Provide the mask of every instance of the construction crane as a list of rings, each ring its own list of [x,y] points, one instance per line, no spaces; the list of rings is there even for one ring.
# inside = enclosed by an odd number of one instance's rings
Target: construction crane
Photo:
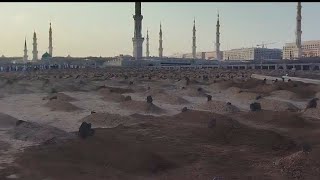
[[[277,43],[278,42],[267,43],[263,43],[262,41],[262,44],[258,44],[257,47],[258,47],[262,46],[260,47],[265,48],[265,45],[268,45]]]

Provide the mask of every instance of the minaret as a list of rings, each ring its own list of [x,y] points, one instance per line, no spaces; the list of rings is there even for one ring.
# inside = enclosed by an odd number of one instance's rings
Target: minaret
[[[219,15],[219,11],[218,13],[217,19],[216,30],[216,56],[217,60],[221,60],[222,58],[221,59],[220,44],[220,28]]]
[[[26,39],[25,37],[24,51],[23,61],[28,61],[27,48]]]
[[[296,26],[297,26],[296,29],[296,43],[297,53],[297,57],[295,58],[301,58],[302,54],[301,45],[301,36],[302,32],[301,27],[301,22],[302,18],[301,13],[302,5],[301,7],[301,2],[298,2],[297,9]]]
[[[193,39],[192,48],[192,55],[195,60],[196,56],[196,33],[195,22],[195,18],[194,20],[193,30],[193,34],[192,41]]]
[[[51,23],[50,21],[49,35],[49,53],[51,56],[52,58],[52,49],[53,51],[52,42],[52,32]]]
[[[31,60],[35,61],[38,60],[38,54],[37,45],[37,41],[36,32],[34,32],[33,39],[33,52],[32,50],[33,55],[33,59]]]
[[[143,17],[141,14],[141,2],[135,2],[135,14],[133,17],[135,22],[134,37],[132,38],[133,44],[133,55],[135,58],[135,60],[137,60],[141,59],[142,55],[142,46],[144,39],[142,36],[141,29],[142,31],[142,21]]]
[[[147,29],[147,33],[146,44],[146,57],[149,57],[149,53],[150,55],[149,50],[149,38],[148,31]]]
[[[162,27],[160,22],[160,24],[159,39],[159,57],[162,58],[163,56],[163,50],[162,41],[163,43],[162,36]]]

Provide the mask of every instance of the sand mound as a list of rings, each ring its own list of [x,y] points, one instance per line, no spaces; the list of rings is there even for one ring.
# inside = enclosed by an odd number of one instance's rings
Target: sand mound
[[[10,144],[6,142],[0,140],[0,156],[3,154],[1,153],[6,151],[10,148]]]
[[[19,120],[11,116],[6,114],[0,113],[0,130],[3,129],[13,128],[15,125],[15,123]]]
[[[186,87],[185,89],[181,89],[179,92],[179,95],[184,96],[199,97],[206,97],[208,92],[209,91],[207,91],[203,89],[201,91],[197,90],[202,87]]]
[[[120,107],[134,111],[138,113],[149,113],[160,114],[165,113],[165,110],[160,108],[161,107],[156,106],[156,105],[141,101],[137,101],[131,100],[132,101],[128,101],[122,102],[120,103]]]
[[[238,92],[240,93],[234,94],[234,98],[241,99],[251,100],[255,100],[259,95],[257,93],[249,92]]]
[[[129,79],[124,79],[126,80],[123,80],[115,81],[120,84],[124,84],[128,85],[130,81]]]
[[[210,90],[215,90],[217,91],[226,89],[232,86],[233,82],[231,81],[219,81],[219,82],[211,84],[208,86]]]
[[[261,108],[264,110],[279,111],[290,111],[295,112],[299,111],[299,108],[298,108],[291,103],[277,100],[271,99],[267,99],[263,98],[256,101],[261,104]]]
[[[139,93],[147,91],[147,88],[142,86],[136,86],[132,87],[132,90],[135,92]]]
[[[315,96],[315,97],[320,99],[320,92],[317,92]]]
[[[190,81],[188,85],[187,86],[187,81],[184,79],[182,79],[174,83],[175,86],[179,88],[188,86],[189,84],[190,86]]]
[[[160,94],[155,95],[155,99],[158,101],[174,105],[188,104],[190,102],[185,99],[181,97],[176,96],[169,94],[164,93],[160,93]]]
[[[232,86],[237,87],[241,89],[250,89],[254,88],[258,86],[260,86],[264,83],[263,82],[262,80],[252,79],[248,79],[247,81],[241,82],[234,82],[233,81]]]
[[[231,87],[235,87],[241,89],[251,89],[256,87],[262,84],[262,80],[250,79],[246,81],[243,81],[239,79],[234,79],[232,80],[228,80],[224,81],[220,80],[208,86],[212,89],[219,90],[227,89]]]
[[[51,141],[55,138],[55,141],[68,139],[73,137],[74,135],[54,127],[43,125],[33,122],[22,122],[22,123],[18,125],[13,129],[7,132],[15,139],[26,141],[30,141],[36,143],[43,143],[47,141]]]
[[[320,118],[320,107],[318,106],[320,106],[318,103],[317,108],[310,108],[306,109],[303,113],[304,116],[309,117],[315,118],[318,119]]]
[[[103,86],[103,87],[98,88],[98,92],[105,93],[107,91],[115,93],[123,94],[126,93],[133,93],[135,92],[131,89],[126,88],[114,87]]]
[[[192,85],[203,85],[206,84],[202,82],[195,79],[190,79],[189,84]]]
[[[155,88],[153,87],[151,88],[144,93],[143,94],[147,93],[145,94],[149,95],[154,96],[161,93],[165,93],[165,90],[163,89]]]
[[[278,90],[285,90],[290,91],[296,94],[298,98],[310,98],[314,97],[317,92],[318,86],[312,85],[313,84],[308,84],[300,82],[278,82],[273,85],[277,87],[275,88]]]
[[[150,95],[157,101],[164,103],[175,105],[186,104],[187,104],[190,102],[185,99],[176,95],[174,95],[167,93],[163,92],[163,90],[156,89],[154,90],[150,89],[150,90],[145,93],[145,94],[149,96]]]
[[[168,90],[172,90],[176,89],[176,85],[172,84],[161,84],[160,87],[165,89]]]
[[[232,105],[228,105],[226,102],[218,101],[210,101],[203,104],[198,105],[196,108],[199,109],[213,112],[219,114],[224,114],[237,112],[241,111],[237,107],[231,104]]]
[[[311,174],[317,175],[319,178],[320,170],[320,164],[308,154],[301,151],[300,151],[287,156],[280,159],[275,163],[281,170],[284,173],[291,179],[296,179],[300,180],[304,179],[308,179],[307,176]]]
[[[102,99],[106,101],[117,102],[121,102],[125,100],[125,96],[121,94],[112,92],[108,91],[110,90],[104,89],[103,90],[99,90],[99,93],[103,96]]]
[[[76,99],[70,96],[63,93],[53,93],[53,94],[48,96],[42,99],[47,100],[58,99],[58,100],[70,102],[71,101],[75,101]]]
[[[238,93],[236,92],[233,94],[228,94],[228,98],[229,97],[233,99],[237,100],[238,103],[245,104],[249,104],[256,100],[256,99],[259,95],[259,94],[251,92],[249,92],[239,91]],[[260,96],[261,98],[261,95]]]
[[[278,98],[290,100],[293,99],[297,99],[297,95],[294,93],[290,91],[284,90],[279,90],[271,92],[271,96]]]
[[[295,143],[290,139],[275,132],[267,130],[263,130],[252,128],[242,124],[235,120],[222,115],[220,115],[198,111],[192,111],[190,110],[173,116],[172,122],[179,123],[198,123],[198,126],[192,125],[192,130],[185,127],[183,127],[183,133],[186,136],[190,135],[192,137],[201,139],[201,141],[207,141],[211,143],[225,144],[240,145],[248,145],[256,148],[260,148],[268,151],[272,150],[277,151],[286,151],[296,147]],[[208,123],[214,119],[215,120],[215,124],[212,128],[208,128]]]
[[[132,129],[127,127],[120,126],[109,129],[96,129],[95,135],[85,140],[76,139],[63,143],[59,146],[53,145],[49,148],[39,147],[33,147],[25,151],[23,155],[16,162],[33,172],[31,169],[37,169],[39,174],[56,179],[60,179],[62,173],[66,177],[80,177],[86,179],[102,179],[97,176],[109,179],[140,179],[145,176],[152,179],[159,173],[190,163],[190,153],[185,149],[171,145],[155,140],[150,137],[139,134],[142,129]],[[86,173],[79,175],[78,168],[86,172],[90,169],[99,174],[93,177],[91,173]]]
[[[59,100],[58,99],[54,99],[50,101],[45,104],[45,106],[50,108],[53,111],[61,111],[70,112],[82,109],[68,102]]]
[[[232,95],[240,93],[241,89],[237,87],[230,87],[223,92],[230,95]]]
[[[84,122],[91,123],[93,128],[98,128],[96,127],[105,128],[112,128],[117,126],[121,124],[125,124],[132,123],[134,118],[122,116],[117,114],[101,113],[94,113],[88,116],[87,116],[80,120],[80,122]]]
[[[272,92],[278,90],[276,86],[267,84],[262,84],[258,85],[255,87],[249,89],[248,91],[257,93],[261,94],[268,95]]]
[[[242,112],[241,117],[249,121],[252,121],[258,124],[270,124],[275,125],[280,127],[291,128],[302,128],[311,127],[311,124],[304,119],[300,114],[292,112],[283,111],[279,112],[273,111],[267,111],[263,110],[261,111],[249,112],[243,113]]]

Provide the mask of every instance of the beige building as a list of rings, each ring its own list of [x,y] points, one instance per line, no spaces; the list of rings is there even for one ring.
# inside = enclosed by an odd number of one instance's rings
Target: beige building
[[[208,60],[217,60],[217,55],[216,51],[212,51],[210,52],[205,52],[205,59]],[[223,51],[220,51],[220,56],[223,60]]]
[[[314,40],[312,41],[303,41],[302,44],[302,57],[319,57],[320,55],[320,40]],[[294,59],[297,50],[296,45],[295,43],[286,43],[284,47],[283,48],[283,59]]]
[[[196,52],[196,56],[195,54],[196,59],[205,59],[205,52]],[[185,54],[184,55],[183,53],[182,58],[193,58],[193,53],[187,53]]]
[[[281,49],[277,49],[259,48],[253,47],[251,48],[245,48],[228,50],[223,52],[223,59],[226,60],[263,60],[261,59],[268,60],[278,60],[282,58],[282,51]]]

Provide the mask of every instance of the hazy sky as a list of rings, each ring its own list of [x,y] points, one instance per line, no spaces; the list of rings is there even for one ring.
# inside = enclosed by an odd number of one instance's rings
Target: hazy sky
[[[24,37],[27,37],[28,55],[32,58],[32,42],[33,30],[37,32],[39,57],[48,50],[48,36],[49,22],[52,21],[54,54],[56,56],[99,56],[113,56],[121,54],[132,54],[132,40],[134,28],[133,13],[134,15],[134,3],[109,3],[1,3],[0,10],[0,55],[11,56],[23,56]],[[142,3],[143,25],[142,32],[145,37],[147,28],[149,29],[150,45],[150,54],[158,56],[158,43],[159,23],[162,21],[164,57],[174,53],[191,52],[193,18],[196,17],[197,41],[197,51],[213,51],[215,39],[217,14],[218,9],[220,13],[221,35],[221,50],[256,46],[257,44],[278,42],[267,47],[281,47],[287,42],[293,42],[295,37],[296,7],[298,3]],[[315,40],[320,39],[320,25],[317,20],[320,16],[320,3],[302,3],[302,40]],[[145,55],[145,41],[143,51]]]

